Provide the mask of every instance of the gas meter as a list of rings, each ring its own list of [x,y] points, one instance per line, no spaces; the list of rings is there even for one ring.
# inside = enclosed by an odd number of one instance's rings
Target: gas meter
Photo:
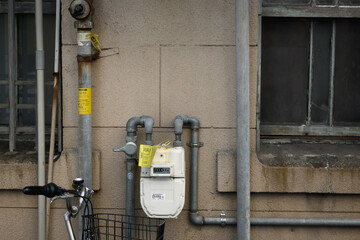
[[[141,167],[140,192],[140,198],[142,207],[147,216],[153,218],[176,218],[182,210],[185,200],[185,152],[183,147],[174,147],[170,148],[160,147],[156,151],[150,167]]]

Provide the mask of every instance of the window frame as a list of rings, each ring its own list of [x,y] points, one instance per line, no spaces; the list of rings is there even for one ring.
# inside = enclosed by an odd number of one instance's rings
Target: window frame
[[[35,113],[37,110],[37,104],[22,104],[18,103],[16,90],[18,86],[36,86],[36,81],[24,81],[18,80],[17,73],[17,46],[18,38],[16,35],[17,20],[15,15],[28,14],[35,14],[35,1],[27,1],[21,2],[13,0],[6,1],[0,1],[0,14],[8,14],[8,39],[9,65],[8,64],[9,71],[8,80],[0,79],[0,85],[9,85],[9,100],[8,104],[0,104],[0,108],[9,108],[9,122],[8,126],[4,125],[0,126],[0,133],[9,134],[9,151],[11,152],[16,149],[17,137],[18,133],[35,134],[35,147],[37,150],[37,122],[35,119],[35,125],[29,126],[17,126],[18,117],[17,116],[17,110],[22,109],[35,109]],[[57,131],[58,151],[62,151],[62,133],[61,128],[62,124],[61,109],[61,94],[58,94],[58,101],[57,120],[58,126]],[[42,5],[43,7],[43,14],[55,15],[56,11],[56,1],[44,1]],[[53,85],[53,81],[46,81],[44,85]],[[59,80],[58,93],[61,93],[61,85]],[[48,126],[45,133],[50,134],[50,128]]]
[[[337,136],[356,137],[360,137],[360,127],[344,126],[333,126],[334,74],[335,65],[336,29],[336,18],[360,18],[360,6],[341,6],[339,0],[334,0],[334,5],[315,5],[316,0],[309,0],[309,5],[305,6],[295,5],[273,4],[268,4],[264,7],[262,0],[259,0],[258,15],[258,21],[259,25],[258,32],[258,54],[257,85],[256,126],[256,141],[257,151],[260,150],[261,135],[273,137],[280,136],[301,136],[324,137],[333,137]],[[262,17],[285,17],[308,18],[325,18],[332,19],[331,56],[330,90],[329,103],[329,121],[328,125],[311,125],[311,100],[312,72],[313,50],[313,20],[311,20],[310,35],[309,70],[309,77],[308,98],[307,107],[308,111],[306,124],[301,126],[279,125],[261,125],[261,121],[260,117],[261,111],[260,107],[261,103],[261,69],[262,31]]]

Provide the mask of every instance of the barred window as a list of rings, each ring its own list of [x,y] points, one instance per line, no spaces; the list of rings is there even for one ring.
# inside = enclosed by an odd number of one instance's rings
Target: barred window
[[[360,9],[360,0],[263,0],[261,22],[261,68],[259,81],[260,97],[259,101],[260,113],[258,120],[260,124],[260,138],[293,137],[314,137],[325,138],[330,136],[337,139],[352,138],[357,139],[360,135]]]
[[[0,139],[2,150],[13,151],[24,148],[27,150],[36,150],[36,79],[35,56],[36,47],[35,30],[35,0],[21,1],[9,0],[7,1],[0,1],[0,106]],[[45,66],[45,116],[47,139],[49,139],[51,119],[51,110],[53,86],[54,43],[55,33],[55,0],[50,1],[43,1],[43,15]],[[58,141],[61,140],[61,132],[57,130],[58,136]],[[62,123],[60,114],[58,120],[58,125]],[[14,4],[14,11],[11,10],[10,4]]]

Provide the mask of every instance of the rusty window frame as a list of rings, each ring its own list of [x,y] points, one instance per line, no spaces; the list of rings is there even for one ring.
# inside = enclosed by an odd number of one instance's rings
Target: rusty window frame
[[[285,4],[286,0],[279,0],[282,4],[263,4],[262,0],[259,0],[258,19],[259,23],[258,36],[258,68],[257,77],[258,75],[257,91],[256,132],[257,150],[259,150],[261,136],[328,136],[332,137],[337,136],[341,136],[360,137],[360,127],[347,127],[333,126],[333,106],[334,72],[335,64],[333,60],[335,57],[335,45],[336,25],[335,18],[360,18],[360,3],[356,6],[345,6],[343,3],[344,0],[333,0],[333,5],[325,4],[318,4],[320,0],[309,0],[307,5]],[[262,17],[283,17],[306,18],[327,18],[333,19],[332,24],[332,38],[331,61],[331,71],[330,88],[331,88],[329,100],[330,109],[329,114],[329,123],[327,126],[315,125],[311,125],[310,121],[311,117],[311,108],[310,104],[311,100],[312,73],[313,45],[313,20],[311,20],[310,37],[309,82],[308,110],[306,125],[298,126],[276,125],[261,125],[260,121],[261,79],[261,59],[262,37]]]

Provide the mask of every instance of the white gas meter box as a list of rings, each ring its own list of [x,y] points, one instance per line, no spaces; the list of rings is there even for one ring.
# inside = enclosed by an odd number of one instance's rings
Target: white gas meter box
[[[185,200],[185,152],[183,147],[174,147],[172,148],[158,148],[155,153],[150,168],[145,167],[141,167],[140,192],[140,198],[142,207],[147,216],[153,218],[175,218],[179,215],[183,208]]]

